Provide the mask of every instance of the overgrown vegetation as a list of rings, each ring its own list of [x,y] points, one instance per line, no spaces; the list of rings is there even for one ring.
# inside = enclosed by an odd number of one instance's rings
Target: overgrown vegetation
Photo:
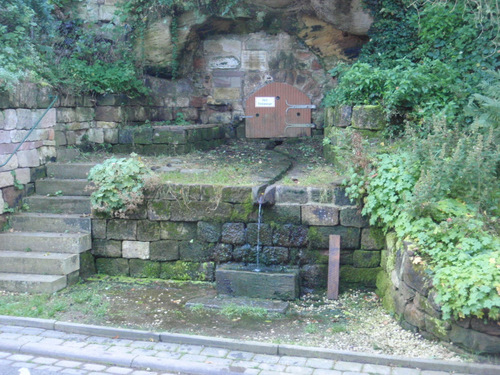
[[[131,158],[122,158],[118,159],[114,157],[108,159],[92,168],[89,173],[88,180],[94,184],[95,188],[91,195],[91,200],[92,208],[98,212],[111,216],[124,217],[139,206],[143,202],[144,196],[143,189],[146,183],[146,178],[152,173],[141,160],[135,154],[131,154]]]
[[[498,5],[495,0],[472,2],[421,1],[412,3],[401,0],[384,0],[369,3],[377,18],[370,41],[365,47],[361,59],[350,67],[341,66],[331,73],[339,77],[339,85],[326,99],[326,105],[380,104],[384,106],[390,125],[386,134],[391,139],[379,139],[378,143],[370,142],[353,129],[332,131],[332,140],[339,165],[346,164],[350,178],[348,192],[350,197],[359,199],[364,204],[363,213],[387,231],[395,230],[399,238],[412,241],[416,246],[418,255],[413,262],[425,264],[432,278],[445,318],[473,316],[496,319],[500,318],[500,228],[498,218],[500,211],[500,149],[498,145],[500,116],[500,75],[496,71],[500,65],[498,49]]]

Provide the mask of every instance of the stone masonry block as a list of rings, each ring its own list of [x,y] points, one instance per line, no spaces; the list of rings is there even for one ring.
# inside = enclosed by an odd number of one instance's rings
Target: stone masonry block
[[[378,105],[363,105],[359,106],[354,106],[352,113],[352,127],[357,129],[374,130],[381,130],[385,128],[387,123],[384,112],[382,107]]]
[[[16,112],[16,110],[12,109],[6,109],[2,111],[0,111],[0,129],[9,130],[11,130],[16,129],[18,120]]]
[[[179,259],[179,241],[164,240],[159,241],[150,242],[150,259],[160,261],[171,261]]]
[[[20,168],[15,170],[15,177],[19,183],[24,184],[26,184],[30,182],[31,176],[30,172],[30,168]]]
[[[171,216],[170,210],[171,202],[162,200],[154,201],[156,200],[149,200],[148,203],[148,216],[149,220],[169,220]]]
[[[35,149],[31,149],[33,150],[19,151],[18,150],[17,155],[19,166],[22,167],[36,167],[40,165],[40,162],[37,150]]]
[[[104,274],[114,276],[129,276],[129,264],[127,259],[118,258],[120,259],[112,258],[114,259],[108,258],[97,258],[96,263],[97,273]]]
[[[5,166],[0,168],[0,172],[6,171],[10,171],[16,169],[18,166],[18,160],[17,155],[13,155],[13,156]],[[0,164],[3,164],[7,160],[10,155],[9,154],[1,155],[0,153]],[[1,149],[0,151],[1,153]]]
[[[111,240],[97,239],[93,239],[92,244],[92,254],[97,257],[116,258],[122,258],[122,241]]]
[[[27,109],[17,109],[16,111],[18,122],[17,120],[17,124],[16,128],[19,129],[30,129],[33,125],[33,115],[31,110]]]
[[[45,115],[41,120],[40,119],[43,114],[46,111],[44,109],[35,110],[32,112],[32,116],[33,116],[33,124],[36,123],[36,121],[40,120],[40,121],[37,127],[39,129],[43,129],[43,128],[52,128],[56,126],[56,112],[57,112],[56,108],[52,108]]]
[[[384,248],[384,236],[381,230],[376,228],[363,228],[361,232],[361,248],[365,250],[380,250]]]
[[[114,122],[120,122],[122,119],[122,108],[120,107],[106,106],[97,106],[95,112],[95,120],[97,121]]]
[[[260,235],[258,232],[258,223],[249,223],[247,226],[247,243],[253,245],[257,245],[257,242],[259,239],[260,245],[270,246],[273,244],[273,240],[272,227],[268,224],[262,223],[260,227]]]
[[[76,122],[76,114],[74,109],[72,108],[58,108],[56,112],[56,119],[58,123],[71,123]]]
[[[354,250],[353,256],[354,266],[358,268],[371,268],[380,266],[381,258],[380,252],[376,251],[372,251]]]
[[[221,237],[221,224],[219,223],[203,222],[201,221],[197,223],[197,235],[199,240],[207,242],[214,243],[219,242]]]
[[[320,226],[334,226],[339,224],[339,210],[336,208],[326,206],[318,205],[307,205],[302,207],[302,223],[304,224]]]
[[[276,190],[276,201],[279,203],[295,203],[304,204],[308,202],[308,193],[306,188],[292,187],[280,185]]]
[[[275,227],[273,231],[273,244],[278,246],[293,247],[303,247],[307,245],[308,239],[308,231],[307,227],[290,224],[286,224]]]
[[[14,185],[14,178],[11,172],[0,172],[0,188],[1,188]]]
[[[341,250],[359,249],[360,243],[360,228],[337,226],[333,227],[311,227],[309,231],[309,244],[312,249],[327,249],[329,246],[329,235],[340,235],[340,242]]]
[[[347,208],[340,211],[340,225],[347,227],[351,227],[364,228],[369,227],[369,219],[361,214],[360,209],[355,209]]]
[[[158,222],[146,220],[142,220],[137,222],[137,239],[140,241],[156,241],[160,239],[160,223]]]
[[[124,258],[128,258],[149,259],[150,257],[150,242],[130,241],[123,241],[122,246],[122,253]]]
[[[356,205],[356,203],[348,198],[346,194],[345,188],[341,187],[338,187],[334,189],[334,204],[338,206],[352,206]]]
[[[196,241],[184,241],[179,243],[179,255],[181,260],[192,262],[196,262],[205,261],[209,260],[212,256],[212,252],[210,248],[207,244]]]
[[[246,239],[245,230],[245,225],[242,223],[227,223],[222,226],[222,242],[230,244],[239,245],[244,244]]]
[[[160,276],[161,266],[160,262],[156,262],[152,261],[137,259],[132,259],[129,261],[130,273],[130,277],[145,278],[159,278]]]
[[[107,235],[107,239],[130,240],[135,240],[137,231],[137,222],[130,220],[111,220],[108,222]]]
[[[232,260],[233,245],[228,244],[218,243],[214,248],[212,257],[215,262],[221,264],[219,263],[227,262]]]
[[[197,226],[195,223],[175,222],[160,222],[160,238],[168,240],[189,241],[195,239],[197,235]]]

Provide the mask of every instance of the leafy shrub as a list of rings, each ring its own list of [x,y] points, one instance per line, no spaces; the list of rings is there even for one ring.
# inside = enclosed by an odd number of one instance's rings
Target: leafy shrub
[[[135,154],[131,154],[131,158],[122,158],[118,159],[113,157],[94,167],[90,171],[87,179],[95,184],[95,190],[91,195],[91,203],[94,210],[112,216],[123,217],[142,203],[144,198],[143,189],[145,185],[145,179],[149,176],[151,172],[141,160]]]
[[[420,167],[408,152],[394,154],[384,154],[379,156],[376,162],[376,172],[368,176],[353,175],[352,184],[347,190],[350,198],[361,198],[365,188],[367,194],[364,198],[363,214],[370,215],[371,223],[380,225],[387,230],[394,229],[399,237],[413,241],[417,247],[419,254],[432,272],[433,284],[437,292],[437,300],[442,306],[443,318],[474,316],[496,319],[500,318],[500,296],[497,289],[500,284],[500,237],[486,230],[486,221],[474,209],[456,199],[444,198],[434,204],[432,213],[418,212],[407,207],[414,198],[413,192],[419,180]]]

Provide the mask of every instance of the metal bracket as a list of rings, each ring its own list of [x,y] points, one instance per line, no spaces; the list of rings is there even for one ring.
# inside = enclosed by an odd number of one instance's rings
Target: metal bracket
[[[289,128],[316,128],[316,124],[313,123],[309,124],[290,124],[286,123],[287,125],[284,130],[285,133]]]
[[[252,118],[255,116],[251,116],[241,115],[239,117],[240,121],[243,119]]]
[[[287,108],[286,111],[286,115],[290,109],[316,109],[316,105],[309,104],[311,105],[303,104],[290,104],[286,101]]]

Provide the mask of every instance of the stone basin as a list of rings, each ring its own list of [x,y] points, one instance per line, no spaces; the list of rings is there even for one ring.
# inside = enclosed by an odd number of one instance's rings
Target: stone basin
[[[216,270],[216,286],[218,295],[227,295],[231,296],[269,299],[288,300],[292,300],[298,298],[299,294],[299,271],[297,268],[277,266],[259,266],[260,272],[256,272],[256,265],[228,264],[220,265]]]

